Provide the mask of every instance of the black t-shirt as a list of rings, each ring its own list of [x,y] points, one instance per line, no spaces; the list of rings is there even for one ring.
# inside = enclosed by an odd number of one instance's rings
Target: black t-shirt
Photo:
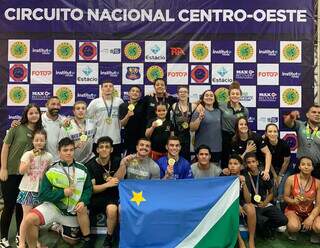
[[[264,201],[266,198],[268,194],[268,189],[269,191],[272,189],[273,185],[271,180],[270,179],[266,181],[263,180],[262,177],[261,173],[257,176],[252,176],[251,175],[254,186],[253,188],[250,178],[249,172],[246,169],[243,174],[245,177],[246,184],[250,193],[251,193],[251,201],[252,203],[256,203],[253,198],[256,193],[255,194],[254,187],[258,186],[257,185],[257,178],[258,176],[259,183],[258,189],[258,193],[261,197],[261,201]]]
[[[172,131],[172,127],[171,122],[170,120],[165,120],[161,126],[155,128],[150,138],[151,140],[151,147],[153,151],[160,152],[166,152],[166,148],[165,148],[167,141],[170,136],[170,132]],[[151,127],[154,120],[155,122],[156,118],[153,119],[151,119],[148,123],[147,128]]]
[[[189,127],[191,119],[192,111],[192,105],[190,102],[188,105],[188,111],[187,111],[183,113],[179,108],[179,106],[177,102],[174,108],[171,112],[172,118],[171,116],[173,129],[175,136],[179,137],[182,144],[186,144],[190,145],[190,127]],[[188,127],[184,129],[183,125],[187,122]]]
[[[171,96],[169,96],[165,98],[161,98],[153,96],[148,96],[148,95],[143,98],[143,100],[146,116],[147,122],[154,118],[156,118],[155,108],[158,102],[161,102],[166,104],[167,106],[167,118],[169,121],[170,117],[170,113],[172,106],[177,100],[175,97]]]
[[[270,143],[268,139],[265,139],[265,141],[272,155],[272,164],[277,174],[278,174],[281,169],[285,157],[290,157],[291,154],[289,144],[288,146],[287,142],[281,139],[279,139],[277,144],[275,146]]]
[[[252,132],[252,135],[245,141],[243,141],[240,139],[236,141],[232,140],[231,147],[231,153],[235,153],[241,155],[245,152],[247,144],[248,141],[251,140],[256,144],[256,149],[257,147],[256,154],[259,161],[260,162],[264,163],[264,154],[260,150],[266,146],[266,144],[265,142],[259,134]]]
[[[111,160],[110,167],[110,171],[108,164],[103,167],[103,166],[99,164],[96,160],[96,158],[93,158],[90,160],[85,164],[91,176],[91,179],[95,179],[95,181],[96,185],[100,185],[105,183],[106,182],[103,176],[108,170],[110,175],[110,176],[114,176],[115,172],[119,169],[121,159],[117,157],[112,157]],[[99,193],[93,194],[92,195],[92,200],[95,198],[99,198],[101,197],[105,199],[109,199],[117,201],[119,198],[118,187],[111,187],[113,188],[108,188],[104,191]]]
[[[143,106],[143,102],[140,100],[136,103],[134,111],[134,115],[130,117],[128,121],[126,126],[124,128],[124,140],[125,148],[128,149],[132,150],[132,148],[135,152],[135,149],[137,142],[140,138],[145,136],[146,117]],[[127,102],[123,102],[119,107],[119,118],[120,120],[124,118],[128,112],[128,107],[129,103]]]

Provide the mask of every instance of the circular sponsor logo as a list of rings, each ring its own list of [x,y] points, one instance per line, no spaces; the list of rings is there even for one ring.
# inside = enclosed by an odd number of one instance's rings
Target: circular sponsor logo
[[[204,83],[208,78],[209,74],[208,70],[205,66],[199,65],[193,68],[191,72],[191,78],[197,83]]]
[[[93,43],[89,42],[84,42],[79,48],[79,55],[85,60],[92,60],[97,54],[97,48]]]
[[[291,151],[295,151],[296,150],[298,145],[297,138],[295,134],[285,134],[283,138],[283,140],[285,140],[288,144],[291,150]]]
[[[192,53],[193,57],[197,59],[198,60],[203,60],[207,57],[209,53],[209,49],[208,49],[207,45],[206,45],[203,43],[199,43],[195,45],[192,48]]]
[[[227,103],[229,100],[229,93],[227,88],[221,87],[215,90],[215,96],[218,102],[223,102]]]
[[[60,58],[65,60],[69,59],[73,56],[74,52],[74,50],[71,44],[67,42],[63,42],[59,44],[57,48],[57,54]]]
[[[56,90],[56,95],[59,99],[62,104],[66,104],[70,103],[70,102],[73,98],[73,93],[71,89],[67,87],[61,87]]]
[[[10,100],[15,103],[18,104],[22,103],[26,100],[27,94],[26,89],[20,86],[16,86],[12,88],[11,87],[9,94]]]
[[[288,43],[290,44],[285,45],[283,49],[283,54],[286,59],[291,61],[295,60],[299,57],[300,53],[300,50],[298,46],[292,43]]]
[[[141,46],[137,43],[135,42],[131,42],[127,44],[126,45],[124,48],[124,53],[126,57],[130,60],[135,60],[139,58],[141,56],[142,52]]]
[[[10,48],[11,55],[16,58],[20,59],[27,55],[28,50],[27,46],[24,42],[20,41],[17,41],[13,43]]]
[[[154,83],[155,79],[159,78],[163,78],[164,76],[164,72],[162,68],[160,66],[154,65],[155,66],[150,66],[147,71],[147,78],[150,82]]]
[[[27,68],[22,64],[15,64],[10,68],[9,73],[10,77],[15,81],[19,81],[20,82],[24,80],[27,76],[27,72],[28,72]]]
[[[299,97],[299,93],[296,89],[292,88],[289,88],[285,90],[284,91],[282,94],[282,98],[285,103],[289,105],[293,105],[297,103],[299,101],[300,95]]]
[[[237,54],[239,58],[243,60],[247,60],[251,58],[252,58],[254,50],[252,45],[249,43],[241,43],[237,48]]]

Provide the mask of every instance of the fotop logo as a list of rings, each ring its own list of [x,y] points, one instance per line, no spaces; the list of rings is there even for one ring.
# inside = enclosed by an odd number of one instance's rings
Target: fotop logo
[[[180,47],[170,47],[170,52],[172,56],[180,56],[185,55],[185,54],[184,50]]]
[[[276,77],[280,74],[278,72],[270,71],[266,72],[258,72],[258,76],[261,77]]]
[[[31,74],[33,76],[49,76],[53,73],[52,72],[48,70],[49,71],[32,71]]]
[[[186,77],[187,76],[187,72],[168,72],[168,77]]]

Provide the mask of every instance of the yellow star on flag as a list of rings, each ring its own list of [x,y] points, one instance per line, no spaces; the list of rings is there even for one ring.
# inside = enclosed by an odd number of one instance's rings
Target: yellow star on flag
[[[129,200],[136,203],[138,207],[140,204],[140,203],[145,201],[147,200],[143,198],[142,193],[144,192],[140,191],[139,193],[132,191],[133,195],[133,197]]]

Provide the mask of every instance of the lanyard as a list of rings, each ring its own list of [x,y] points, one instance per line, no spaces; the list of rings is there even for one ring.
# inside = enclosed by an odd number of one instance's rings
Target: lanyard
[[[72,174],[74,175],[70,176],[69,171],[69,165],[68,168],[68,173],[65,169],[64,167],[60,162],[59,164],[67,177],[69,182],[69,186],[73,185],[74,184],[75,174],[75,168],[73,164],[72,165],[72,170],[73,168]]]
[[[86,124],[86,122],[84,122],[84,128],[81,127],[80,123],[78,123],[78,122],[75,118],[74,121],[80,131],[81,134],[85,134]]]
[[[111,104],[110,108],[107,104],[107,103],[103,97],[103,101],[105,105],[107,112],[108,119],[109,118],[111,118],[112,111],[113,105],[113,96],[111,99]]]
[[[259,193],[259,173],[257,176],[256,183],[256,187],[254,184],[253,179],[250,173],[249,172],[250,181],[255,193],[255,195],[258,195]]]

